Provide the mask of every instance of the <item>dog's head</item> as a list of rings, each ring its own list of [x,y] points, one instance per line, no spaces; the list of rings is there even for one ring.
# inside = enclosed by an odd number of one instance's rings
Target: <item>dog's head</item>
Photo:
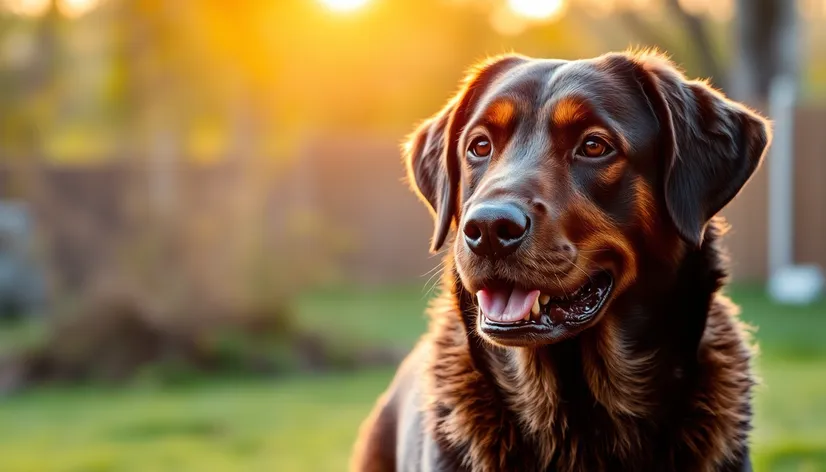
[[[504,345],[531,345],[552,343],[571,337],[596,324],[613,300],[640,280],[643,267],[674,268],[685,252],[702,246],[708,222],[740,191],[761,161],[769,139],[768,126],[762,118],[701,82],[687,80],[662,55],[629,52],[578,61],[540,60],[517,56],[498,57],[475,67],[459,92],[441,111],[418,127],[404,146],[410,183],[433,212],[435,223],[432,251],[440,250],[454,228],[453,254],[462,285],[477,297],[480,310],[476,328],[487,340]]]

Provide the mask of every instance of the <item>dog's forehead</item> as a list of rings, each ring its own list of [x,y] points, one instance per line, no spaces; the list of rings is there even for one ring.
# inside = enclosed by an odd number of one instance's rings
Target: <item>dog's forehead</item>
[[[512,68],[506,72],[488,88],[487,97],[505,97],[517,100],[534,101],[540,98],[542,93],[547,87],[549,81],[559,69],[566,65],[570,61],[547,59],[532,59]]]
[[[638,84],[633,76],[624,71],[610,68],[603,61],[591,59],[571,62],[559,68],[551,79],[540,104],[554,104],[571,97],[586,103],[595,109],[611,117],[614,121],[621,123],[639,118],[640,114],[645,112],[646,102],[642,98]]]
[[[605,63],[595,59],[571,61],[561,60],[533,59],[510,70],[487,88],[479,102],[478,114],[504,103],[514,104],[517,113],[526,113],[537,116],[552,116],[555,108],[562,104],[580,103],[587,106],[591,109],[605,115],[618,125],[632,121],[648,111],[633,78],[615,70],[608,68]]]

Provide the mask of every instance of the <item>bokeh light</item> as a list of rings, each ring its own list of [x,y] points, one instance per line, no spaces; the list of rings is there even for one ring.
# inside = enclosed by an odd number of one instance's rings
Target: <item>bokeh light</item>
[[[732,20],[734,16],[735,5],[733,0],[717,0],[708,4],[707,11],[710,17],[716,21],[721,22],[727,22]]]
[[[707,10],[710,2],[707,0],[679,0],[678,3],[681,8],[688,13],[692,15],[699,16],[705,13]]]
[[[510,8],[519,15],[528,18],[540,20],[549,20],[559,16],[564,12],[565,3],[564,0],[509,0],[508,3]]]
[[[514,10],[503,4],[491,11],[489,20],[492,28],[499,34],[503,36],[516,36],[522,33],[528,28],[530,20],[521,15],[517,14]]]
[[[57,4],[62,14],[71,18],[75,18],[83,15],[93,10],[99,5],[101,0],[60,0]]]
[[[591,16],[599,18],[604,18],[612,14],[617,6],[616,4],[616,0],[581,0],[581,7]]]
[[[826,0],[798,0],[799,9],[802,15],[806,18],[826,18]]]
[[[32,17],[37,17],[42,15],[47,11],[50,6],[50,0],[3,0],[3,7],[15,14]]]
[[[363,7],[367,4],[369,0],[320,0],[325,6],[334,11],[341,12],[353,11]]]

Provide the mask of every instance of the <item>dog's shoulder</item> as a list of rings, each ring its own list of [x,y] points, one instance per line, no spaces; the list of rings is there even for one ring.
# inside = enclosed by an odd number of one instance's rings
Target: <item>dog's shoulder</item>
[[[420,341],[401,363],[391,383],[376,402],[371,413],[362,424],[350,468],[354,472],[383,471],[431,470],[422,463],[438,461],[438,448],[434,442],[428,438],[424,419],[422,381],[431,347],[430,339],[426,337]]]
[[[692,398],[693,411],[686,422],[685,433],[681,439],[698,451],[705,451],[704,456],[717,458],[716,463],[740,464],[748,461],[748,434],[751,428],[752,409],[751,398],[756,381],[751,372],[751,364],[755,355],[755,348],[752,343],[750,327],[740,320],[738,307],[725,296],[719,293],[714,297],[709,310],[707,323],[698,352],[700,379],[696,394]]]

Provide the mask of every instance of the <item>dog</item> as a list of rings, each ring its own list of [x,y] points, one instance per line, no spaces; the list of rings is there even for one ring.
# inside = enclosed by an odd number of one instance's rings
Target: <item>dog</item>
[[[771,138],[769,121],[740,103],[733,102],[705,82],[687,79],[670,58],[657,51],[630,51],[574,61],[539,59],[512,54],[492,58],[472,68],[459,91],[442,110],[416,128],[403,147],[411,187],[433,214],[435,227],[431,249],[435,254],[446,244],[441,292],[429,307],[430,325],[360,428],[349,468],[356,471],[750,471],[751,393],[755,384],[750,365],[754,356],[748,327],[739,321],[737,308],[721,291],[728,279],[728,258],[720,242],[727,226],[718,213],[742,190],[762,161]]]

